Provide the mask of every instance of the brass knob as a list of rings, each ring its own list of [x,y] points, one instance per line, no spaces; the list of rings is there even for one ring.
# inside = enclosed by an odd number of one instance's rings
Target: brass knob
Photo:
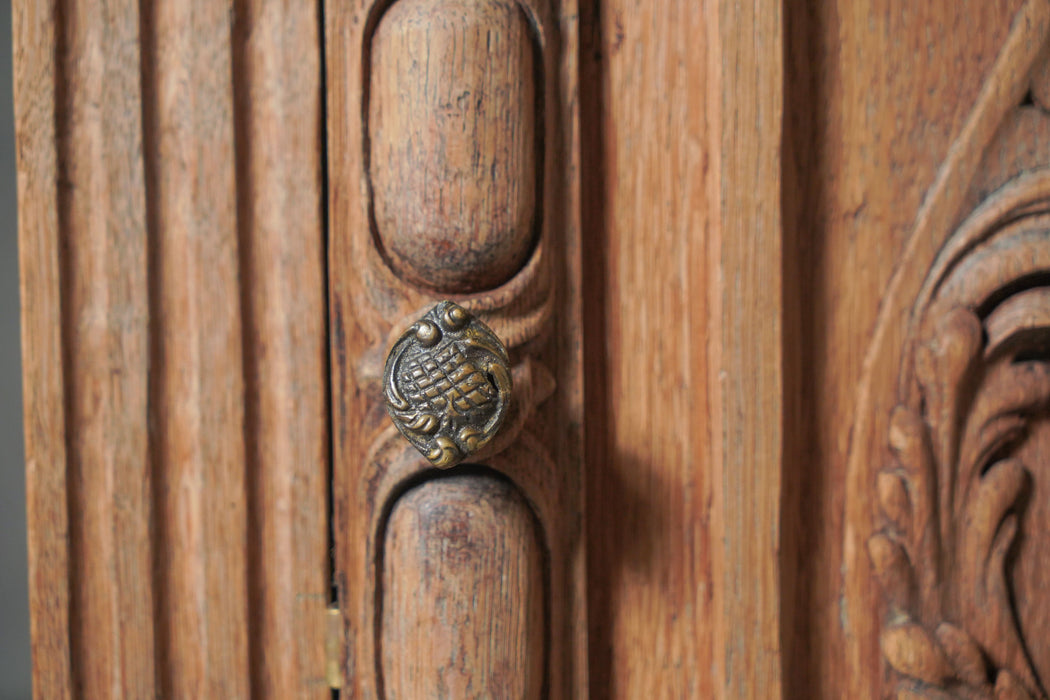
[[[451,301],[444,301],[437,304],[399,337],[388,354],[384,375],[384,386],[388,412],[399,431],[436,467],[447,468],[458,464],[489,442],[501,427],[510,402],[512,385],[508,354],[504,345],[491,329],[464,309]]]

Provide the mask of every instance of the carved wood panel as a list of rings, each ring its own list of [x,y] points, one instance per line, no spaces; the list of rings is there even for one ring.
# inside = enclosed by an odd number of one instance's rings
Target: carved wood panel
[[[1050,10],[1043,2],[1029,2],[1021,9],[991,71],[918,216],[903,262],[889,287],[865,368],[848,468],[845,619],[878,620],[872,628],[865,623],[850,636],[848,653],[862,672],[877,648],[887,671],[867,678],[874,695],[878,686],[900,697],[961,698],[1045,698],[1050,677],[1050,611],[1045,592],[1046,534],[1050,529],[1046,500],[1050,418],[1050,118],[1047,108],[1046,52]]]
[[[581,463],[581,408],[578,204],[575,96],[575,3],[540,0],[400,0],[393,2],[366,0],[326,6],[329,205],[329,289],[332,354],[335,584],[346,627],[345,690],[353,697],[504,695],[583,697],[586,692]],[[501,430],[468,464],[440,472],[392,425],[385,408],[382,376],[387,353],[398,337],[435,304],[448,298],[481,320],[504,342],[509,355],[513,393]],[[470,615],[457,596],[469,596],[481,606]],[[433,579],[434,567],[446,573],[443,582]],[[505,505],[498,515],[490,509],[494,501]]]
[[[27,469],[34,692],[40,698],[97,697],[319,698],[331,696],[324,675],[324,617],[329,586],[326,545],[328,437],[322,176],[322,29],[311,3],[175,1],[144,3],[61,0],[13,3],[15,46]]]

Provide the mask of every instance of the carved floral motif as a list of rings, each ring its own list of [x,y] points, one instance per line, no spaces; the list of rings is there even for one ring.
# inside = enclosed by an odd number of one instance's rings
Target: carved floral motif
[[[899,404],[891,415],[887,439],[891,459],[878,474],[875,485],[882,526],[866,543],[889,612],[880,637],[881,652],[898,679],[898,697],[955,698],[1047,698],[1046,679],[1041,678],[1032,643],[1050,632],[1020,621],[1013,573],[1022,539],[1046,537],[1045,523],[1024,520],[1029,498],[1044,498],[1049,484],[1036,484],[1026,448],[1050,410],[1050,299],[1050,233],[1045,172],[985,204],[950,242],[931,275],[913,315],[911,338],[906,345]],[[1039,462],[1050,458],[1033,451]]]

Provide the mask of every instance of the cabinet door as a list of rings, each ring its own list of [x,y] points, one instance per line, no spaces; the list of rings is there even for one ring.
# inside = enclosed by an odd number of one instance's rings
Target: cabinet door
[[[683,3],[576,3],[564,0],[401,0],[326,4],[330,304],[332,329],[335,582],[348,633],[346,692],[355,697],[585,697],[779,695],[777,543],[781,464],[780,229],[781,21],[778,9]],[[383,371],[387,350],[403,332],[447,332],[441,312],[416,320],[446,297],[487,322],[508,347],[519,411],[472,467],[438,471],[389,424],[382,391],[407,373],[396,350]],[[440,468],[443,412],[403,400],[407,431]],[[438,372],[445,340],[419,356]],[[412,379],[403,393],[424,393]]]
[[[1046,698],[1050,675],[1045,584],[1047,512],[1041,463],[1050,449],[1050,170],[1050,6],[1046,0],[740,3],[735,0],[327,0],[311,3],[58,0],[14,3],[15,69],[34,685],[37,697],[345,697]]]
[[[574,3],[504,0],[369,0],[326,5],[329,184],[329,301],[332,335],[333,532],[336,593],[346,629],[346,692],[352,697],[580,697],[586,694],[586,592],[583,506],[583,395],[580,264],[577,27]],[[494,438],[486,427],[503,401],[487,362],[501,363],[511,386],[506,417]],[[455,312],[486,324],[503,348],[495,354],[459,329]]]

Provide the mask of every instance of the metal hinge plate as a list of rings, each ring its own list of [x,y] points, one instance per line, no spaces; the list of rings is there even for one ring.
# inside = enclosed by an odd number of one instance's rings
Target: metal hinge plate
[[[344,684],[344,675],[343,670],[346,653],[346,638],[341,610],[337,607],[328,607],[325,613],[325,674],[328,685],[333,689],[341,689]]]

